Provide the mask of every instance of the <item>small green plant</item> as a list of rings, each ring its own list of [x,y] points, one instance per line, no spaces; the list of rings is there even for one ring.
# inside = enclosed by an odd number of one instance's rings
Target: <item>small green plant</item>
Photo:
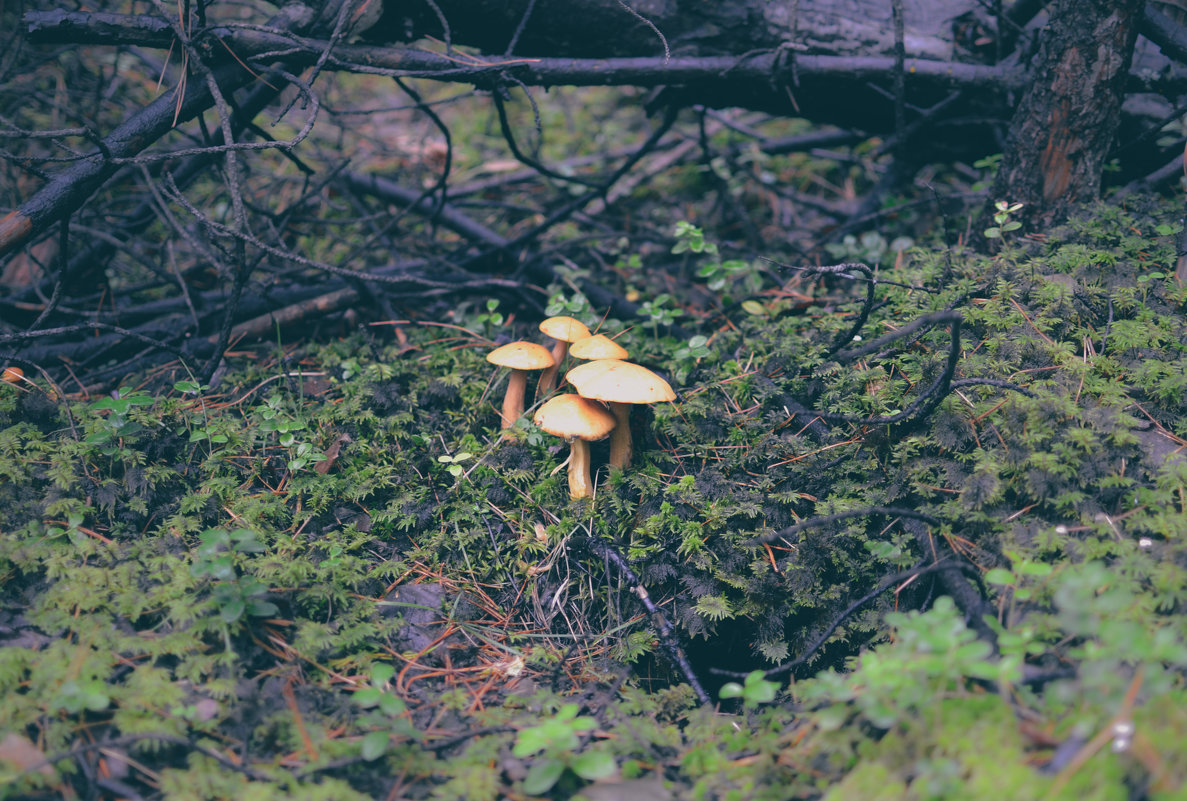
[[[259,540],[256,533],[247,529],[209,529],[199,534],[200,544],[191,567],[191,575],[197,578],[207,578],[215,583],[211,598],[222,622],[229,625],[239,622],[246,616],[255,617],[269,617],[277,614],[278,608],[264,597],[268,592],[267,586],[253,576],[239,574],[238,563],[245,554],[263,553],[267,549]]]
[[[737,279],[743,278],[753,271],[751,263],[743,260],[732,259],[732,260],[715,261],[702,266],[698,271],[697,276],[705,280],[707,287],[714,292],[719,292],[725,289]]]
[[[63,535],[69,535],[69,539],[76,544],[81,544],[87,540],[86,534],[80,530],[84,519],[82,514],[78,512],[69,512],[67,519],[67,524],[65,528],[58,526],[51,526],[46,529],[47,535],[51,538],[59,537]]]
[[[682,221],[676,224],[675,235],[677,241],[670,251],[675,254],[688,252],[713,256],[712,260],[700,266],[697,271],[697,277],[705,280],[707,288],[717,296],[724,307],[732,304],[734,295],[739,292],[744,295],[757,293],[762,287],[762,277],[753,262],[736,259],[721,260],[717,244],[705,239],[704,232],[695,225]]]
[[[1024,204],[1000,200],[995,203],[995,211],[993,218],[995,225],[984,230],[984,236],[989,239],[1002,239],[1005,233],[1017,230],[1021,227],[1021,223],[1016,220],[1011,219],[1011,216],[1023,208]]]
[[[562,292],[556,292],[551,295],[544,312],[549,316],[569,315],[579,319],[584,315],[589,315],[591,308],[588,298],[582,292],[574,292],[572,296],[567,298]]]
[[[853,670],[845,675],[826,670],[809,681],[797,683],[796,691],[806,703],[834,702],[818,713],[818,725],[826,729],[835,729],[848,721],[852,713],[850,702],[864,718],[878,728],[887,729],[912,720],[919,711],[928,707],[938,698],[957,698],[969,694],[970,679],[1006,683],[1016,682],[1021,676],[1022,655],[1017,653],[995,658],[991,644],[977,637],[967,626],[951,597],[941,596],[927,612],[888,613],[885,620],[895,629],[895,641],[865,653],[855,661]]]
[[[692,369],[703,359],[712,356],[713,352],[708,346],[708,337],[699,334],[693,336],[684,344],[678,347],[673,354],[674,365],[673,376],[677,383],[684,383]]]
[[[972,191],[980,191],[989,189],[1000,167],[1001,162],[1003,158],[1003,154],[995,153],[977,160],[973,163],[973,167],[984,172],[983,177],[972,185]]]
[[[394,367],[386,362],[377,362],[363,363],[355,358],[347,358],[339,363],[338,367],[341,371],[342,380],[348,381],[353,378],[363,376],[376,381],[385,381],[390,379],[395,373]]]
[[[889,242],[880,232],[868,231],[858,237],[848,233],[839,243],[826,244],[825,248],[832,257],[842,262],[855,261],[871,264],[881,263],[888,254],[897,254],[911,247],[915,243],[910,237],[901,236]]]
[[[95,413],[107,412],[106,416],[96,415],[101,421],[99,429],[86,438],[86,442],[103,446],[134,435],[142,430],[143,426],[128,417],[133,408],[140,406],[151,406],[155,402],[153,397],[141,391],[126,387],[122,387],[108,396],[100,399],[90,404],[89,410]],[[118,449],[113,446],[100,449],[106,455],[114,455]]]
[[[742,684],[731,682],[724,684],[721,688],[719,694],[722,699],[741,698],[744,705],[748,707],[754,707],[764,703],[771,703],[775,698],[779,684],[764,679],[764,671],[756,670],[747,675]]]
[[[110,705],[110,698],[106,682],[100,679],[94,678],[83,680],[71,680],[67,681],[59,687],[53,701],[54,707],[70,714],[78,714],[86,711],[97,712],[105,710]]]
[[[485,305],[485,311],[481,312],[474,317],[476,325],[481,326],[484,333],[491,334],[497,329],[503,326],[505,321],[504,315],[497,310],[500,305],[500,300],[491,298],[486,300]]]
[[[391,743],[392,733],[414,738],[420,737],[407,717],[407,706],[402,699],[388,691],[388,685],[395,675],[395,668],[387,663],[377,663],[371,667],[369,685],[354,691],[351,698],[356,704],[369,711],[358,720],[360,724],[376,728],[363,736],[360,744],[361,756],[368,761],[374,760],[386,753]]]
[[[1148,288],[1147,286],[1150,282],[1163,280],[1168,277],[1166,273],[1158,270],[1142,274],[1137,277],[1137,283],[1144,288]]]
[[[206,442],[213,446],[230,446],[239,439],[238,434],[241,428],[239,422],[227,416],[212,415],[202,394],[210,389],[210,386],[191,380],[174,382],[174,389],[184,395],[193,395],[198,401],[198,410],[200,414],[200,423],[195,416],[186,415],[184,428],[176,433],[182,436],[187,436],[190,443]]]
[[[717,244],[706,240],[702,229],[685,221],[677,221],[674,234],[677,241],[670,251],[674,254],[678,254],[686,252],[699,253],[714,255],[718,253]]]
[[[325,454],[315,448],[309,443],[298,439],[297,434],[308,428],[305,421],[284,408],[283,399],[278,395],[272,395],[264,403],[254,409],[254,414],[260,418],[259,431],[266,434],[277,433],[279,445],[289,451],[289,458],[285,465],[291,473],[326,459]]]
[[[1013,565],[1013,569],[999,568],[993,568],[985,574],[984,579],[987,583],[1012,588],[1013,596],[1016,600],[1028,600],[1032,598],[1033,590],[1031,586],[1022,586],[1023,582],[1029,580],[1050,575],[1052,571],[1051,565],[1025,558],[1020,553],[1006,548],[1004,552]]]
[[[541,754],[533,762],[523,783],[523,791],[531,795],[541,795],[551,790],[568,770],[580,778],[592,781],[613,775],[617,769],[613,756],[606,751],[588,748],[581,753],[574,753],[582,746],[579,734],[594,729],[597,724],[593,718],[578,715],[579,707],[575,704],[565,704],[554,716],[539,725],[520,730],[512,754],[520,758]]]
[[[465,470],[463,463],[474,458],[474,454],[465,451],[452,455],[442,455],[437,458],[438,462],[447,466],[446,468],[450,475],[456,478],[462,476]]]
[[[671,295],[664,293],[658,295],[653,299],[640,304],[640,312],[650,320],[653,336],[658,337],[658,327],[671,325],[681,314],[679,309],[669,307],[672,301]]]
[[[174,383],[175,390],[184,394],[197,395],[210,389],[209,385],[201,384],[195,381],[187,381],[179,381]]]

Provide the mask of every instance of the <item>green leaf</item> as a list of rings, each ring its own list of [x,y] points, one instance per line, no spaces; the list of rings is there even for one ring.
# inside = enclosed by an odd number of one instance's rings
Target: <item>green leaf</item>
[[[985,574],[984,578],[987,583],[999,585],[1010,585],[1014,583],[1016,579],[1013,573],[1009,570],[1002,568],[993,568]]]
[[[537,761],[531,766],[523,783],[523,791],[530,795],[541,795],[549,791],[559,780],[565,769],[565,765],[557,759],[546,758]]]
[[[372,685],[376,687],[381,687],[389,682],[395,675],[396,671],[394,666],[388,663],[381,662],[371,666],[370,676]]]
[[[379,699],[379,708],[382,712],[390,717],[397,717],[403,714],[407,708],[405,702],[397,696],[385,692]]]
[[[746,678],[743,690],[745,701],[749,704],[769,703],[774,700],[778,684],[765,679],[762,671],[753,671]]]
[[[614,775],[617,770],[617,765],[612,755],[604,751],[596,750],[590,750],[575,757],[570,763],[570,768],[581,778],[592,781],[605,778]]]
[[[1035,562],[1024,560],[1017,566],[1017,570],[1020,575],[1035,576],[1045,576],[1050,575],[1053,569],[1051,565],[1040,562]]]
[[[815,722],[817,727],[823,731],[834,731],[840,728],[849,719],[851,712],[851,708],[845,704],[835,704],[818,711],[815,715]]]
[[[390,741],[390,736],[387,732],[381,731],[375,731],[369,733],[362,738],[361,745],[361,756],[368,761],[372,761],[383,755],[387,751]]]
[[[256,599],[252,599],[249,604],[248,609],[248,613],[254,617],[275,617],[279,612],[278,608],[273,602]]]
[[[741,697],[744,691],[743,686],[736,682],[728,682],[722,686],[719,692],[719,697],[723,699],[728,699]]]
[[[372,687],[373,688],[365,688],[354,692],[351,697],[354,702],[365,708],[374,706],[380,702],[381,698],[385,695],[380,689]]]
[[[543,727],[534,727],[520,731],[512,751],[513,756],[522,758],[533,755],[547,747],[548,741],[545,735],[539,730]]]
[[[219,617],[227,624],[233,623],[240,620],[246,610],[246,602],[240,599],[232,599],[226,601],[220,606]]]

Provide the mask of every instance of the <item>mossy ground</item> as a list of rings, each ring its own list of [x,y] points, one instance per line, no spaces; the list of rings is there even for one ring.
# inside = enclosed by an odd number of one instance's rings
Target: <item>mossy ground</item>
[[[680,400],[635,415],[636,462],[628,471],[599,470],[596,498],[570,502],[562,466],[567,450],[524,420],[505,438],[497,430],[501,377],[482,358],[493,343],[533,332],[480,303],[443,320],[394,322],[328,342],[270,343],[234,351],[219,385],[199,388],[176,366],[133,381],[115,397],[59,397],[41,381],[0,386],[0,646],[2,792],[11,797],[290,798],[604,798],[1177,798],[1187,789],[1184,671],[1187,667],[1187,290],[1170,277],[1177,212],[1150,201],[1127,210],[1103,205],[1044,237],[1011,242],[991,258],[940,245],[917,248],[880,276],[865,342],[950,307],[964,316],[955,377],[1008,383],[960,385],[925,415],[896,420],[945,369],[952,328],[938,325],[848,362],[829,348],[861,307],[863,284],[689,258],[700,282],[652,287],[641,265],[621,267],[622,291],[671,289],[647,325],[628,327],[562,290],[552,302],[619,337],[634,359],[668,374]],[[997,650],[976,636],[930,574],[894,587],[850,615],[767,704],[756,694],[704,709],[658,649],[654,630],[621,575],[574,544],[591,535],[619,548],[693,654],[696,668],[766,669],[804,653],[834,619],[888,576],[936,558],[966,562],[994,604]],[[920,530],[894,514],[862,514],[772,537],[802,520],[873,507],[910,508],[935,520]],[[787,409],[789,398],[811,409],[868,420],[822,424]],[[674,318],[699,338],[689,342],[662,333]],[[731,297],[694,315],[707,296]]]

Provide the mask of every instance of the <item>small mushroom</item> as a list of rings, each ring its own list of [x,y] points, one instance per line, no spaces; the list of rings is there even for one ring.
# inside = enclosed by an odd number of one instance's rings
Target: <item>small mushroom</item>
[[[577,341],[570,346],[569,353],[576,358],[588,360],[617,359],[625,359],[629,355],[627,350],[605,335],[597,334]]]
[[[539,408],[533,418],[537,426],[546,432],[570,441],[571,452],[568,470],[569,485],[571,498],[589,497],[593,494],[590,464],[590,451],[588,442],[605,438],[615,426],[615,417],[599,404],[574,394],[563,394],[550,399]]]
[[[609,464],[624,469],[630,465],[633,449],[629,422],[630,404],[649,404],[675,400],[676,394],[665,380],[645,367],[621,360],[607,359],[590,362],[574,368],[566,374],[566,380],[577,389],[582,397],[603,401],[607,403],[617,422],[611,438]]]
[[[531,342],[514,342],[498,348],[487,355],[487,361],[496,365],[510,368],[511,372],[501,411],[502,429],[510,429],[519,417],[523,414],[527,375],[527,371],[551,367],[554,363],[550,352],[542,346]]]
[[[544,370],[537,385],[537,399],[543,398],[555,390],[558,371],[566,355],[570,343],[589,337],[591,333],[586,325],[571,316],[554,316],[546,319],[540,323],[539,328],[542,332],[554,340],[551,352],[554,362],[553,366]]]

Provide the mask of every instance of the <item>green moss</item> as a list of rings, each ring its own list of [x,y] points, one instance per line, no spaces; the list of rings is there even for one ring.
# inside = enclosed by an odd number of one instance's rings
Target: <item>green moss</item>
[[[572,504],[561,473],[564,449],[525,420],[503,439],[482,339],[443,340],[440,328],[408,325],[403,349],[364,336],[304,349],[299,361],[322,385],[259,360],[233,360],[221,397],[181,390],[75,402],[69,427],[63,412],[0,387],[0,502],[9,513],[0,536],[4,647],[0,649],[0,730],[21,732],[49,754],[107,735],[153,763],[162,798],[384,797],[396,776],[418,797],[489,798],[523,789],[510,745],[551,711],[575,702],[598,721],[593,748],[611,753],[624,779],[664,777],[681,797],[758,799],[1056,797],[1113,798],[1135,786],[1172,798],[1185,783],[1177,705],[1183,701],[1187,465],[1163,431],[1187,435],[1185,292],[1152,273],[1173,257],[1169,236],[1157,232],[1178,210],[1098,208],[1046,238],[1007,245],[994,260],[938,248],[914,250],[880,276],[933,293],[881,282],[865,341],[954,304],[965,317],[955,379],[989,379],[1025,389],[966,383],[923,418],[814,426],[789,403],[838,415],[881,417],[909,408],[945,368],[951,332],[937,327],[853,362],[829,351],[835,337],[850,327],[861,293],[823,285],[808,305],[770,294],[769,276],[745,262],[711,265],[702,277],[749,304],[695,318],[681,297],[663,309],[702,337],[694,345],[643,324],[622,336],[639,358],[679,376],[680,402],[634,415],[638,462],[628,471],[599,471],[596,498]],[[590,534],[616,544],[685,641],[705,646],[699,669],[731,659],[745,672],[802,655],[840,614],[888,576],[939,554],[983,576],[999,652],[992,651],[928,575],[899,583],[848,617],[798,671],[789,696],[731,713],[697,709],[662,659],[654,630],[618,574],[572,545]],[[1138,738],[1125,754],[1103,748],[1061,781],[1041,770],[1058,742],[1090,738],[1110,723],[1135,685]],[[785,532],[803,519],[874,506],[901,506],[940,520],[916,529],[892,514],[859,515]],[[455,319],[491,336],[522,332],[477,301]],[[621,246],[623,280],[650,288],[645,262]],[[353,702],[361,687],[400,699],[399,710]],[[415,584],[430,602],[408,606],[390,599]],[[1072,673],[1028,685],[1022,667]],[[598,323],[596,311],[569,294],[575,312]],[[390,667],[390,679],[370,687],[377,666]],[[565,792],[582,784],[569,770]]]

